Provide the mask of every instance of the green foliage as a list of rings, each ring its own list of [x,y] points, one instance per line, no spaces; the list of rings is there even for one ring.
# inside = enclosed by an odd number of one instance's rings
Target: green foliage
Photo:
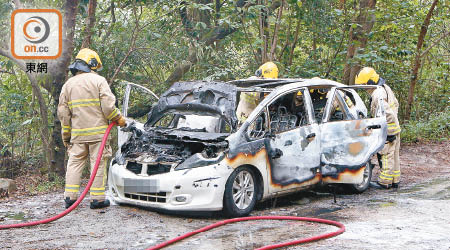
[[[401,0],[377,1],[375,11],[375,24],[369,34],[357,34],[368,37],[366,48],[358,50],[354,59],[347,59],[347,49],[350,45],[349,31],[360,26],[355,20],[360,13],[359,1],[321,0],[284,0],[282,16],[278,18],[280,7],[270,10],[276,0],[258,1],[254,0],[242,1],[182,0],[126,1],[106,0],[97,2],[96,19],[90,47],[98,52],[103,62],[103,70],[98,73],[109,80],[116,75],[111,87],[120,101],[123,96],[122,80],[133,82],[149,88],[159,95],[169,87],[166,81],[177,67],[195,58],[194,62],[182,74],[180,81],[199,80],[216,80],[225,81],[252,76],[261,63],[269,59],[275,61],[280,69],[280,77],[298,77],[305,78],[318,77],[341,81],[346,63],[374,67],[393,89],[400,103],[400,120],[404,118],[410,81],[412,64],[415,58],[418,35],[430,5],[430,1],[405,1]],[[422,60],[410,122],[404,125],[403,136],[405,141],[448,139],[448,115],[450,79],[450,36],[440,40],[439,44],[433,45],[450,26],[450,2],[441,0],[433,15],[425,41],[423,50],[432,47]],[[40,126],[39,106],[33,97],[29,79],[12,60],[0,55],[0,144],[4,144],[3,151],[8,150],[29,165],[39,164],[43,155]],[[79,5],[75,28],[73,59],[81,47],[85,36],[89,0],[82,0]],[[0,44],[0,49],[9,46],[10,15],[15,6],[13,1],[2,1],[0,5]],[[56,8],[63,10],[64,0],[22,0],[25,8]],[[49,110],[49,124],[53,124],[55,105],[51,94],[41,89]],[[233,29],[233,32],[207,45],[202,38],[212,36],[226,29]],[[187,20],[182,18],[180,7],[185,7]],[[273,57],[263,59],[264,50],[268,56],[273,48]],[[136,100],[146,103],[145,97],[138,96]]]
[[[51,192],[60,190],[64,187],[65,183],[65,178],[55,174],[50,174],[48,180],[44,180],[37,183],[31,184],[27,187],[27,188],[31,194],[39,194]]]
[[[450,138],[450,108],[447,108],[447,110],[443,112],[436,113],[432,115],[427,119],[411,121],[403,125],[401,135],[403,141],[407,142],[430,141],[448,141]]]

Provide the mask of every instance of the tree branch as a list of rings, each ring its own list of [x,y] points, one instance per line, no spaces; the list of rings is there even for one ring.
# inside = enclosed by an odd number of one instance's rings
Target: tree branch
[[[281,19],[283,12],[283,3],[281,3],[281,5],[279,9],[277,14],[277,18],[275,26],[274,33],[272,39],[271,49],[269,57],[271,61],[275,59],[274,56],[277,42],[278,38],[278,32],[281,21]]]
[[[117,75],[120,71],[124,64],[127,62],[128,58],[135,49],[135,43],[138,36],[139,24],[140,19],[142,14],[142,8],[139,16],[138,16],[136,12],[135,5],[133,5],[133,11],[136,19],[135,20],[135,27],[132,34],[130,45],[128,49],[127,53],[118,66],[115,70],[112,76],[108,81],[109,85],[111,85],[115,79]]]
[[[429,24],[435,8],[439,0],[434,0],[421,27],[421,30],[419,34],[417,43],[416,52],[416,56],[413,64],[412,65],[409,90],[408,93],[408,100],[405,112],[405,120],[409,120],[411,113],[411,108],[413,103],[414,95],[414,89],[417,82],[418,78],[419,71],[421,67],[421,54],[420,52],[422,48],[426,34],[427,34]]]
[[[258,57],[249,38],[249,35],[247,30],[245,26],[245,20],[243,15],[241,16],[242,22],[242,24],[244,32],[245,37],[250,46],[251,51],[254,56],[255,62],[258,62]]]
[[[112,0],[111,3],[110,7],[111,13],[111,24],[105,35],[103,36],[102,41],[103,45],[105,43],[106,39],[108,39],[111,34],[113,29],[116,22],[115,7],[114,0]]]
[[[424,56],[435,46],[444,38],[450,34],[450,30],[445,33],[439,38],[435,41],[434,41],[432,45],[430,45],[421,55],[420,53],[420,57],[423,57]]]
[[[14,58],[10,52],[10,49],[6,49],[0,48],[0,55],[6,57],[16,63],[21,69],[25,71],[26,69],[26,65],[24,61]]]

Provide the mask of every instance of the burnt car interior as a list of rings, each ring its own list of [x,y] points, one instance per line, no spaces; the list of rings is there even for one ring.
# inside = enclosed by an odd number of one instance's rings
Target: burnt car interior
[[[271,134],[275,134],[293,129],[307,124],[308,123],[303,90],[298,90],[281,96],[274,100],[256,119],[249,127],[248,132],[249,137],[255,139],[261,138],[269,132]]]
[[[269,132],[274,134],[300,127],[308,124],[308,117],[306,111],[303,89],[298,91],[289,93],[281,96],[268,105],[268,108],[261,113],[257,118],[249,127],[248,137],[255,139],[261,138]],[[311,99],[314,113],[314,117],[317,123],[323,123],[327,105],[330,102],[329,114],[326,122],[361,119],[365,117],[363,115],[356,117],[351,114],[350,110],[356,103],[355,99],[351,91],[345,90],[336,90],[330,100],[332,86],[316,86],[308,88]],[[266,91],[268,89],[260,89]],[[274,85],[276,83],[269,83]]]
[[[362,116],[355,117],[349,112],[350,108],[354,106],[356,102],[352,92],[345,90],[337,90],[331,98],[333,99],[329,100],[331,92],[331,87],[327,86],[326,87],[318,86],[320,87],[309,88],[310,94],[312,101],[314,112],[314,117],[318,123],[322,123],[326,111],[327,103],[330,103],[329,115],[327,121],[331,122],[333,121],[352,120],[356,119],[363,118]]]

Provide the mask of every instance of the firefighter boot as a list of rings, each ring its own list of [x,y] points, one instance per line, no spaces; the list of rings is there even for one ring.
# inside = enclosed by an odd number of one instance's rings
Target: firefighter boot
[[[68,208],[76,202],[76,200],[72,200],[68,197],[65,197],[65,206],[66,210]]]
[[[91,209],[95,209],[104,208],[110,206],[110,204],[109,200],[99,201],[95,199],[91,201],[90,206]]]
[[[377,189],[390,189],[391,187],[391,185],[388,185],[382,184],[378,182],[370,182],[370,187]]]

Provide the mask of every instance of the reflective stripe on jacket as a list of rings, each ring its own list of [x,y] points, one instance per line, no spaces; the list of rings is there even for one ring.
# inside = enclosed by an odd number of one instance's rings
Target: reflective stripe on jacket
[[[101,141],[109,122],[117,120],[120,116],[120,112],[115,106],[115,97],[111,91],[105,78],[95,73],[91,72],[78,74],[70,78],[64,85],[61,91],[58,108],[58,116],[62,125],[62,133],[63,141],[70,141],[74,143],[90,142]]]
[[[398,115],[398,109],[399,105],[397,100],[392,90],[388,85],[384,84],[381,88],[376,89],[372,94],[371,113],[375,114],[380,104],[377,100],[381,99],[381,101],[386,113],[387,127],[387,131],[388,135],[395,135],[401,132],[401,129],[399,123],[397,113]]]

